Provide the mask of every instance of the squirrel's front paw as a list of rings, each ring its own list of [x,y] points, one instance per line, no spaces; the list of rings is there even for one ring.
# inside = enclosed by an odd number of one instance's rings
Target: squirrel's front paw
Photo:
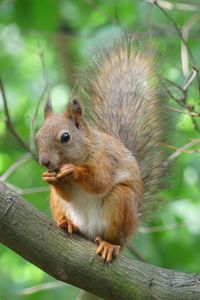
[[[62,217],[57,221],[57,225],[61,228],[63,229],[67,229],[68,233],[71,234],[74,232],[79,232],[79,230],[77,226],[73,224],[70,220],[63,216],[64,217]]]
[[[57,174],[57,178],[60,179],[61,179],[67,176],[68,175],[72,175],[74,172],[74,165],[70,164],[67,164],[63,166]]]
[[[58,181],[58,179],[55,172],[47,171],[43,173],[42,178],[44,181],[48,183],[53,185],[57,183]]]
[[[61,181],[62,181],[63,178],[67,178],[68,176],[73,174],[74,172],[74,166],[71,164],[67,164],[63,166],[58,173],[50,171],[47,171],[43,173],[42,178],[44,181],[50,184],[54,185]]]

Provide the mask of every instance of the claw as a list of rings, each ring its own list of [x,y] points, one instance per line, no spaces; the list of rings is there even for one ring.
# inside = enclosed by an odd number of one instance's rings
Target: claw
[[[98,246],[102,241],[102,239],[100,237],[96,237],[95,242],[95,244],[96,242]]]
[[[57,223],[58,226],[62,229],[67,229],[68,233],[71,234],[74,232],[78,232],[79,230],[77,226],[73,224],[70,220],[65,217],[63,217],[59,219]]]
[[[113,245],[105,241],[104,241],[99,237],[98,236],[95,240],[95,242],[99,245],[96,251],[96,254],[101,256],[102,260],[107,263],[111,262],[115,256],[116,257],[119,254],[120,250],[120,246],[118,245]]]
[[[63,166],[60,171],[57,175],[57,178],[61,179],[62,178],[66,176],[67,175],[69,175],[73,173],[74,171],[74,166],[71,164],[67,164]]]
[[[55,173],[57,172],[48,171],[43,173],[42,178],[44,181],[50,184],[55,184],[59,182],[66,176],[72,174],[74,170],[74,166],[71,164],[66,164],[68,165],[64,165],[59,172]]]
[[[57,181],[56,173],[54,172],[46,171],[48,172],[44,172],[42,176],[42,179],[46,182],[50,184],[55,184]]]

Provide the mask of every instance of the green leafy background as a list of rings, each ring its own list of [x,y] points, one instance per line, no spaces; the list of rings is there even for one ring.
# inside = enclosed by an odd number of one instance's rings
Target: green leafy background
[[[6,0],[0,2],[0,75],[3,81],[8,101],[9,109],[15,128],[25,141],[29,143],[30,125],[38,100],[43,93],[47,82],[50,89],[55,110],[59,111],[63,110],[70,98],[74,82],[75,67],[82,65],[90,56],[94,47],[103,45],[106,41],[105,36],[116,32],[124,28],[131,32],[153,32],[162,56],[162,71],[165,77],[183,86],[184,80],[181,69],[180,46],[181,42],[173,26],[158,8],[139,0],[110,1],[80,0],[62,0],[58,1],[50,0]],[[200,203],[199,194],[200,172],[200,157],[198,153],[188,154],[182,153],[177,159],[173,161],[166,189],[160,195],[162,204],[159,210],[155,212],[149,224],[144,224],[132,241],[132,245],[145,259],[148,263],[185,272],[200,272]],[[24,289],[42,284],[56,281],[39,269],[23,259],[4,246],[0,244],[0,300],[15,299],[31,300],[60,299],[75,299],[78,292],[77,288],[67,285],[36,292],[26,295]],[[23,156],[26,152],[13,137],[6,127],[2,101],[0,101],[0,173],[1,176],[14,162]],[[7,182],[23,189],[46,186],[41,181],[42,168],[33,160],[27,160],[8,177]],[[190,117],[184,114],[172,113],[172,125],[170,129],[170,144],[176,147],[180,147],[187,143],[193,138],[198,138],[198,133],[193,127]],[[25,199],[50,216],[48,191],[43,193],[25,194]],[[200,26],[198,21],[193,27],[190,33],[189,46],[197,63],[200,56],[199,38],[200,34]],[[182,27],[196,12],[173,9],[166,11],[175,21],[178,26]],[[195,110],[199,111],[198,87],[195,80],[190,87],[188,95],[188,103],[195,105]],[[36,129],[41,125],[43,118],[42,107],[48,92],[45,92],[36,122]],[[124,254],[136,259],[127,248]],[[152,230],[152,226],[159,226],[157,231]],[[176,150],[169,150],[170,155]],[[173,4],[178,1],[168,1]]]

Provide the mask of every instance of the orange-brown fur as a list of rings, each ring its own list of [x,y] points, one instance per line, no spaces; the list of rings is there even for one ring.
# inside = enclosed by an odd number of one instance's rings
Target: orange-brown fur
[[[136,230],[138,222],[138,212],[142,198],[147,199],[159,181],[161,174],[161,160],[160,152],[155,150],[161,140],[161,128],[157,94],[151,82],[154,77],[153,61],[151,57],[146,58],[143,53],[137,53],[125,44],[121,44],[110,50],[99,63],[94,65],[87,79],[81,95],[86,101],[85,108],[86,114],[91,117],[93,126],[89,125],[83,116],[82,105],[77,100],[73,100],[69,105],[65,113],[53,113],[50,103],[47,103],[45,110],[45,123],[36,136],[41,163],[47,167],[48,171],[43,174],[43,179],[51,185],[51,207],[54,218],[61,227],[66,227],[69,233],[73,231],[78,231],[89,239],[95,240],[98,244],[97,254],[101,255],[103,259],[109,262],[119,253],[119,246],[123,246],[130,236]],[[71,137],[67,142],[62,142],[63,132]]]
[[[142,182],[138,165],[135,159],[128,150],[124,147],[120,141],[106,134],[101,133],[101,139],[98,143],[98,147],[94,146],[95,151],[91,152],[89,156],[83,154],[86,158],[84,161],[79,157],[81,163],[77,163],[78,158],[73,164],[67,164],[68,160],[64,164],[60,169],[59,173],[48,171],[43,174],[43,179],[52,185],[51,194],[51,207],[54,218],[59,226],[67,225],[70,232],[75,229],[80,231],[78,224],[74,224],[70,217],[66,208],[63,203],[63,200],[71,204],[74,200],[74,194],[78,188],[94,196],[94,201],[100,201],[101,218],[106,220],[107,225],[103,232],[98,233],[106,243],[103,248],[111,247],[113,249],[109,244],[119,245],[123,246],[125,242],[134,231],[137,225],[137,207],[142,194]],[[52,118],[52,124],[55,117],[52,113],[52,116],[48,116],[47,128],[44,124],[43,131],[38,133],[38,139],[44,138],[46,132],[55,130],[55,124],[52,130],[48,129],[50,124],[49,119]],[[88,126],[86,131],[89,132],[91,146],[95,144],[99,134]],[[106,253],[106,260],[111,261],[111,254]],[[52,155],[51,161],[54,169],[55,168]],[[64,171],[69,169],[70,174],[65,174]],[[103,249],[101,244],[98,249]],[[56,114],[56,120],[60,116]],[[61,121],[64,116],[60,115]],[[38,141],[39,147],[40,150],[40,141]],[[99,198],[95,199],[96,194]],[[56,130],[59,132],[59,126]],[[91,238],[95,239],[95,236]]]
[[[134,205],[131,200],[134,198],[134,192],[130,187],[123,184],[119,184],[112,190],[104,200],[104,203],[106,207],[106,217],[110,220],[108,230],[104,234],[102,238],[111,243],[111,244],[122,245],[126,240],[133,232],[136,228],[137,224],[137,204]],[[123,235],[124,239],[121,239]]]

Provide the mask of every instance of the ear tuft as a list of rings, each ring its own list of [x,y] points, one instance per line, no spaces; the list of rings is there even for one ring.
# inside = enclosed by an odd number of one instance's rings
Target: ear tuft
[[[83,111],[81,106],[78,100],[77,99],[73,99],[70,104],[66,113],[66,114],[75,124],[78,129],[80,124],[80,123],[82,120]]]
[[[78,100],[77,99],[73,99],[71,103],[71,108],[73,113],[76,114],[82,115],[82,109],[80,104]]]
[[[45,119],[49,117],[53,112],[53,110],[51,100],[49,96],[45,105],[44,112]]]

